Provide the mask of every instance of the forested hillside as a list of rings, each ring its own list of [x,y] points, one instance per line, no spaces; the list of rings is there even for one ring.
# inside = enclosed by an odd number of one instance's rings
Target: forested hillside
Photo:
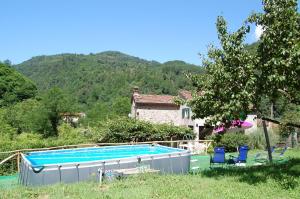
[[[40,91],[46,91],[53,87],[59,87],[65,92],[72,95],[76,103],[77,101],[80,109],[85,109],[90,107],[97,102],[112,102],[117,98],[125,97],[129,100],[131,93],[132,86],[139,86],[142,91],[146,93],[167,94],[171,94],[176,95],[179,89],[187,89],[191,88],[191,84],[185,76],[185,72],[202,73],[203,71],[201,67],[193,65],[180,61],[172,61],[162,64],[158,62],[145,60],[118,52],[110,51],[101,53],[85,55],[79,54],[64,54],[49,56],[41,56],[35,57],[18,65],[14,66],[16,69],[36,83],[37,86]]]
[[[3,106],[7,106],[15,103],[32,97],[36,94],[37,90],[35,85],[34,85],[32,81],[22,75],[14,69],[7,65],[0,62],[0,108]]]

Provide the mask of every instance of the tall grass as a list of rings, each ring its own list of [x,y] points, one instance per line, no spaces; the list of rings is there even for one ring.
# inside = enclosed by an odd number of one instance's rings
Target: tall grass
[[[251,148],[260,149],[265,149],[266,147],[266,141],[264,133],[262,128],[260,128],[256,131],[248,134],[249,140],[248,138],[248,143]],[[280,140],[280,136],[277,134],[279,133],[274,130],[269,130],[268,132],[270,143],[271,146],[275,146]]]

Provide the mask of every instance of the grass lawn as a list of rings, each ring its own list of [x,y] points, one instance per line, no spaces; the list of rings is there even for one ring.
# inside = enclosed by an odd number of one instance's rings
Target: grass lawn
[[[1,177],[0,180],[0,198],[10,199],[11,198],[83,198],[128,198],[132,199],[137,198],[227,198],[249,198],[253,199],[258,198],[262,199],[269,198],[278,198],[282,199],[287,198],[300,198],[300,150],[289,150],[286,155],[291,159],[283,163],[271,165],[242,167],[234,167],[207,169],[203,169],[202,165],[209,165],[205,159],[210,160],[206,155],[200,162],[202,168],[197,172],[193,174],[181,175],[152,175],[148,174],[130,177],[128,178],[111,182],[106,182],[102,185],[93,182],[89,182],[73,184],[59,184],[50,186],[38,187],[23,187],[18,185],[7,187],[1,186]]]
[[[265,150],[264,152],[257,150],[250,150],[248,154],[246,166],[255,166],[255,164],[264,163],[266,163],[267,157],[268,159],[267,153]],[[210,168],[210,155],[195,155],[191,157],[191,170],[193,170],[193,167],[198,169],[195,170],[205,170]],[[297,150],[291,150],[287,152],[286,153],[283,158],[278,157],[278,155],[281,151],[279,148],[279,152],[277,149],[277,151],[273,153],[273,161],[277,163],[282,163],[286,162],[289,158],[294,157],[299,157],[300,159],[300,154],[299,155],[295,152]],[[238,157],[238,153],[226,153],[226,160],[230,160],[230,156]],[[261,155],[263,160],[259,162],[255,161],[255,157],[259,152]],[[232,165],[224,164],[223,167],[234,166]],[[215,166],[212,167],[221,167],[217,165]],[[299,154],[300,152],[300,150],[299,149]]]

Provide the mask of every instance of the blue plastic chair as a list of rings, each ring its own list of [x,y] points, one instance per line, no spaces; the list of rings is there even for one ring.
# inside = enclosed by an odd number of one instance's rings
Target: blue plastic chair
[[[234,163],[246,163],[247,159],[247,153],[248,155],[249,147],[246,145],[242,146],[241,145],[238,149],[239,153],[238,157],[231,156],[231,161],[232,159]]]
[[[214,149],[214,153],[213,158],[211,155],[210,162],[210,167],[214,164],[223,164],[224,166],[225,162],[225,148],[223,147],[215,147]]]

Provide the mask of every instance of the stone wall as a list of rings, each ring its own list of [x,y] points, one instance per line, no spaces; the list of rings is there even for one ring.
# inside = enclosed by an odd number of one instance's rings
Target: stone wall
[[[140,105],[134,108],[133,106],[132,111],[132,115],[134,115],[136,119],[147,121],[160,124],[167,123],[177,125],[177,126],[181,124],[181,116],[179,107],[175,106],[162,106],[154,105],[156,106],[146,105]]]
[[[182,109],[187,108],[189,107],[185,105],[178,106],[172,105],[162,105],[154,104],[156,105],[146,104],[137,104],[133,101],[132,103],[130,116],[133,118],[140,120],[158,124],[172,124],[176,126],[188,126],[193,127],[193,130],[196,136],[196,140],[198,138],[199,130],[198,123],[202,124],[204,122],[201,120],[197,119],[196,121],[191,119],[191,117],[189,118],[182,118]],[[192,116],[193,112],[190,112],[190,116]]]

